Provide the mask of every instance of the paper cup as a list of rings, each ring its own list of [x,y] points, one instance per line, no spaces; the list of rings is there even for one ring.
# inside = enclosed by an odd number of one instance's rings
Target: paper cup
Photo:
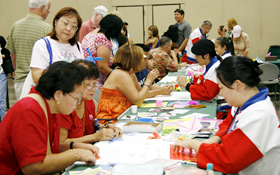
[[[133,114],[137,113],[137,107],[139,106],[135,105],[132,105],[131,108],[132,113],[135,113]]]

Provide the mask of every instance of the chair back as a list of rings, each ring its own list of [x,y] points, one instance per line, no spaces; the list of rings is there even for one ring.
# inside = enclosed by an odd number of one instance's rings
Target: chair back
[[[270,81],[275,80],[277,79],[278,81],[279,70],[278,66],[275,65],[270,63],[264,63],[266,64],[261,64],[259,67],[263,70],[263,74],[261,75],[260,76],[261,81]]]
[[[101,92],[97,87],[94,95],[93,98],[98,104],[99,100],[101,94]]]

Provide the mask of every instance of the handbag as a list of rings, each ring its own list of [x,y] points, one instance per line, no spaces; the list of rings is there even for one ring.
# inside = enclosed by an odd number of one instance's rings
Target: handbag
[[[30,90],[33,86],[37,86],[36,85],[33,80],[32,75],[32,74],[31,70],[30,70],[24,82],[21,93],[20,98],[20,99],[27,95],[30,91]],[[46,38],[41,38],[45,41],[48,52],[50,56],[50,60],[49,65],[53,64],[52,63],[52,59],[53,57],[51,45],[48,39]]]
[[[12,65],[12,60],[11,59],[5,60],[7,59],[3,59],[3,62],[2,67],[4,71],[5,74],[12,73],[14,72],[13,63]]]

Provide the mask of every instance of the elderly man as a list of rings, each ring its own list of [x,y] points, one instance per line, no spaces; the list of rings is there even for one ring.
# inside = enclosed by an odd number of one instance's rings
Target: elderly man
[[[210,32],[212,25],[213,24],[209,21],[207,20],[203,21],[203,22],[201,27],[195,29],[190,35],[190,37],[188,43],[186,47],[187,55],[187,59],[191,62],[192,62],[196,63],[195,56],[191,49],[193,49],[192,48],[194,44],[195,43],[201,39],[207,39],[209,35],[208,33]]]
[[[162,37],[159,44],[159,47],[150,51],[150,53],[153,57],[153,59],[149,60],[148,68],[149,70],[150,71],[155,68],[159,71],[160,74],[158,78],[162,78],[168,74],[168,72],[174,72],[178,71],[178,60],[176,54],[174,50],[171,50],[172,41],[170,38],[166,37]]]
[[[97,28],[100,28],[99,23],[102,19],[104,17],[108,14],[108,12],[107,8],[102,5],[95,7],[93,13],[92,17],[87,21],[83,23],[80,29],[79,34],[79,42],[81,43],[85,35],[86,35]]]
[[[179,27],[178,28],[179,37],[176,43],[179,47],[179,51],[184,51],[189,39],[189,37],[192,31],[192,29],[190,25],[187,21],[184,20],[184,10],[180,9],[176,9],[174,12],[174,17],[177,23],[175,23],[175,26]]]
[[[11,29],[10,36],[7,42],[7,49],[11,52],[11,56],[13,64],[15,71],[15,82],[14,86],[16,98],[19,99],[22,89],[23,84],[30,70],[29,64],[30,65],[32,49],[35,42],[39,39],[47,35],[51,30],[51,25],[50,25],[44,21],[47,17],[50,12],[49,10],[51,6],[50,0],[29,0],[28,7],[29,5],[29,12],[25,18],[19,20],[14,23]]]

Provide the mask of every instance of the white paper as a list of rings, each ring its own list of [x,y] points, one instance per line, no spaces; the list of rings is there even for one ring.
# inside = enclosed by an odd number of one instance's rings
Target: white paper
[[[178,82],[176,81],[177,77],[177,76],[166,76],[159,81],[165,83]]]
[[[182,118],[191,118],[196,116],[197,118],[201,118],[206,117],[211,115],[209,114],[197,113],[193,113],[191,114],[180,117],[180,118],[184,119]]]
[[[163,141],[162,139],[147,139],[148,136],[152,136],[152,134],[146,134],[140,133],[133,136],[124,135],[122,141],[117,141],[110,143],[108,141],[104,141],[94,144],[99,147],[100,151],[100,155],[101,159],[97,160],[96,164],[106,164],[110,162],[115,163],[143,163],[151,160],[156,158],[160,158],[169,159],[170,157],[170,142]]]
[[[173,92],[169,95],[158,95],[152,98],[146,98],[145,101],[154,100],[172,101],[179,100],[191,100],[190,93],[191,92],[185,91],[182,91],[178,92]]]
[[[172,111],[170,111],[170,113],[183,114],[191,110],[186,110],[176,109]]]

